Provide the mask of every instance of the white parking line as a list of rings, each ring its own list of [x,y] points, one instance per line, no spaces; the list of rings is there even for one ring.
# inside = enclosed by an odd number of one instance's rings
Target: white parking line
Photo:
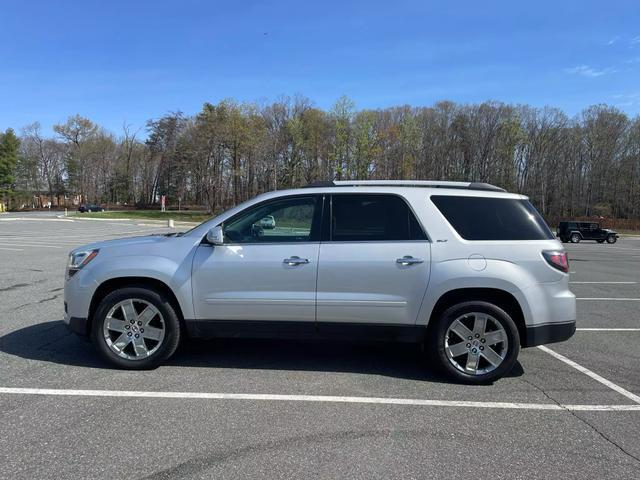
[[[23,251],[23,249],[13,248],[4,248],[0,247],[0,250],[15,251]]]
[[[424,406],[439,407],[484,408],[559,411],[565,410],[586,411],[640,411],[640,405],[561,405],[549,403],[525,403],[461,401],[393,398],[341,396],[260,394],[224,393],[188,392],[136,391],[52,389],[0,387],[0,394],[38,395],[61,396],[139,398],[185,399],[224,400],[274,401],[335,403],[373,404]]]
[[[16,217],[13,217],[9,218],[4,218],[0,219],[0,221],[47,221],[68,222],[72,222],[74,221],[70,219],[52,218],[36,218]]]
[[[571,281],[568,283],[573,284],[635,284],[638,282],[632,281]]]
[[[577,328],[576,331],[611,331],[619,332],[626,331],[640,331],[640,328]]]
[[[640,301],[640,298],[630,298],[610,297],[579,297],[581,298],[576,298],[576,300],[589,301]]]
[[[597,374],[562,355],[552,350],[545,346],[538,346],[539,349],[551,355],[557,359],[563,362],[588,376],[635,402],[640,404],[640,396],[637,395],[621,387]]]
[[[597,250],[601,252],[605,254],[608,250],[612,250],[633,251],[637,252],[640,250],[637,248],[613,247],[609,246],[605,247],[592,244],[586,244],[574,249],[567,250],[571,253],[577,253],[581,251],[587,251],[589,246],[593,249],[588,251],[591,253]]]
[[[17,246],[30,247],[37,248],[41,247],[48,248],[53,248],[60,249],[64,247],[45,244],[36,244],[14,243],[7,243],[3,241],[0,241],[0,245],[3,246]]]

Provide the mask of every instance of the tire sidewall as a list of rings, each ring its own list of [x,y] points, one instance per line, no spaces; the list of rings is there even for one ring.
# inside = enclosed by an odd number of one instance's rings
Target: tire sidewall
[[[612,244],[616,243],[617,239],[614,235],[609,235],[606,240],[608,242],[606,243]]]
[[[105,296],[99,305],[93,317],[91,328],[91,339],[103,358],[121,368],[130,369],[148,369],[157,367],[174,353],[180,341],[180,324],[177,314],[168,299],[154,290],[144,287],[126,287],[114,291]],[[157,351],[147,358],[140,360],[130,360],[122,358],[110,350],[103,336],[103,327],[106,316],[111,308],[119,302],[131,298],[142,299],[152,304],[159,310],[163,317],[165,326],[165,338]]]
[[[520,348],[520,339],[518,329],[512,318],[502,309],[488,302],[480,301],[469,301],[452,306],[446,310],[435,320],[436,324],[430,331],[428,340],[430,353],[441,369],[451,378],[462,383],[480,384],[494,381],[509,373],[515,365]],[[482,312],[490,315],[498,321],[506,332],[508,340],[508,351],[505,359],[500,366],[490,372],[480,375],[470,375],[460,371],[453,366],[447,357],[445,350],[445,336],[450,325],[458,318],[463,315],[472,312]]]
[[[581,239],[580,235],[576,234],[572,234],[570,238],[571,243],[579,243]]]

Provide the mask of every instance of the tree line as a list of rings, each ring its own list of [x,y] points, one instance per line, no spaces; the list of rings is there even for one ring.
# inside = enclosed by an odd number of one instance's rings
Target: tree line
[[[572,118],[556,107],[538,108],[494,102],[461,104],[445,101],[426,107],[399,106],[372,110],[357,110],[351,100],[343,96],[329,111],[317,108],[305,97],[293,97],[262,105],[225,100],[215,104],[207,103],[194,116],[176,112],[148,122],[145,129],[136,131],[125,125],[119,134],[107,131],[89,119],[77,115],[53,127],[54,135],[44,135],[38,122],[23,128],[18,138],[11,129],[0,136],[0,188],[15,201],[29,202],[35,193],[60,205],[75,195],[82,201],[126,205],[149,206],[158,204],[161,195],[166,195],[170,205],[199,205],[214,213],[265,191],[302,186],[317,180],[342,179],[425,179],[487,182],[528,196],[547,219],[600,215],[606,217],[640,219],[640,117],[631,118],[616,108],[605,105],[591,106]]]

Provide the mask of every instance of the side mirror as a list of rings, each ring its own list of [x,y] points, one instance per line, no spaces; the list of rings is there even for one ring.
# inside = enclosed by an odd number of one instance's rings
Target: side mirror
[[[224,239],[223,230],[222,226],[216,226],[208,231],[206,238],[207,242],[213,245],[221,245],[224,243]]]

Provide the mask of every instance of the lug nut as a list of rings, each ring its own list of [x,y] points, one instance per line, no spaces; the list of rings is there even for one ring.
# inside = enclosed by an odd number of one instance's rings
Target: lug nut
[[[143,322],[139,321],[137,322],[140,327],[142,324],[142,323]]]
[[[468,342],[466,345],[467,348],[470,348],[471,346],[470,342],[469,344]]]
[[[140,332],[143,333],[144,333],[144,328],[140,328]]]
[[[133,324],[136,322],[134,320],[130,320],[130,323]]]
[[[472,353],[475,353],[473,354],[477,353],[477,349],[475,348],[473,348],[472,351]]]
[[[130,325],[126,324],[128,325],[125,325],[125,329],[128,329],[126,330],[130,329]]]
[[[475,338],[479,338],[481,336],[479,334],[475,334]]]
[[[139,338],[139,334],[135,334],[135,338]]]
[[[129,332],[126,334],[130,337],[132,334],[133,333]]]
[[[474,337],[470,336],[469,335],[468,340],[472,340],[472,338]]]
[[[484,346],[481,346],[479,347],[482,352],[484,350]]]
[[[481,343],[485,343],[487,341],[483,338],[479,341],[481,341]]]

